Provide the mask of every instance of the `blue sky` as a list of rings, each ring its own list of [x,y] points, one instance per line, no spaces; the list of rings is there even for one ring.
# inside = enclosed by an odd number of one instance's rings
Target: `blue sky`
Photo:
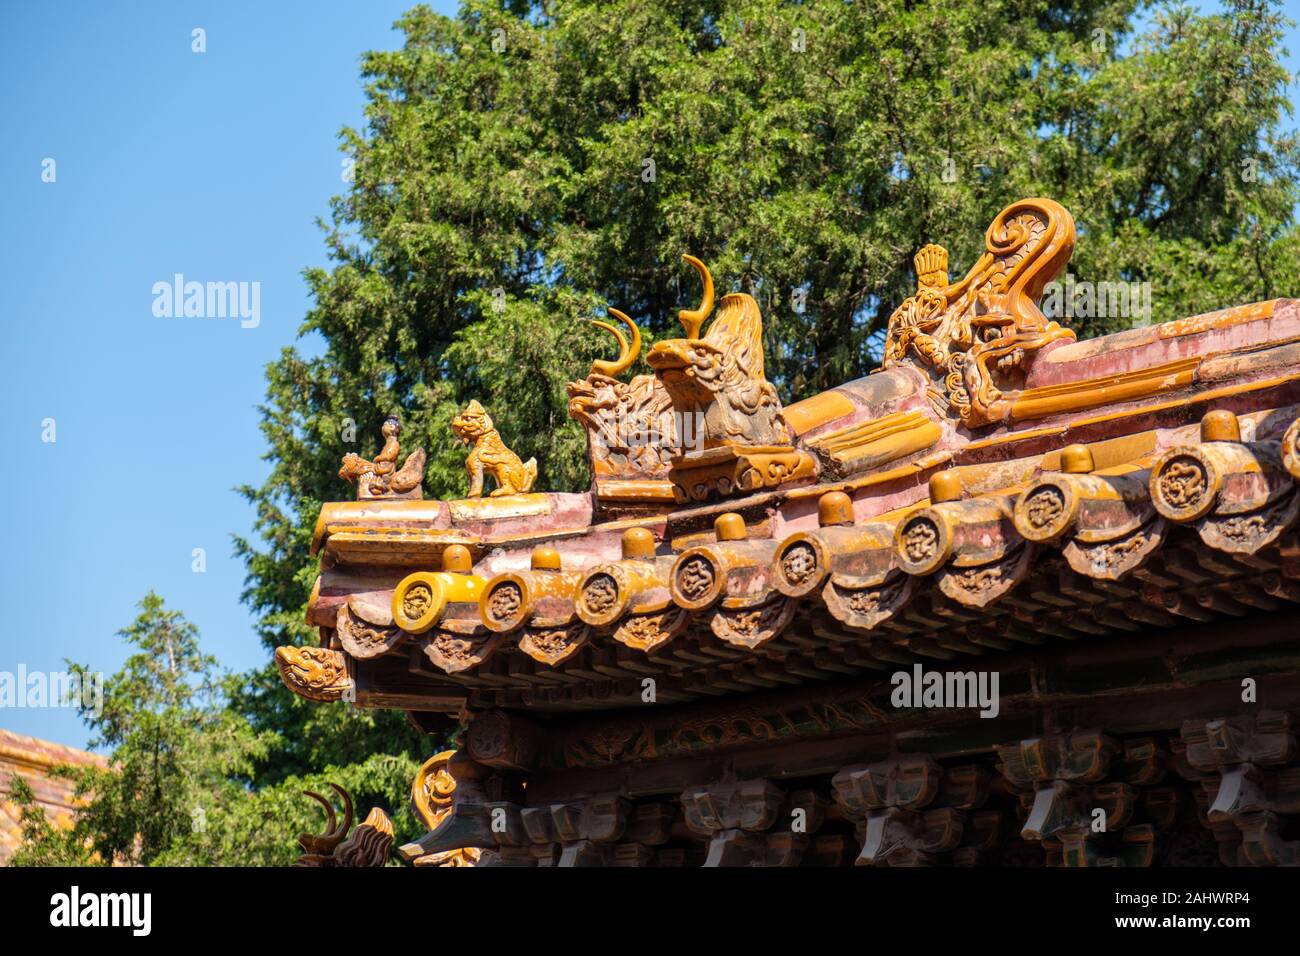
[[[239,602],[244,570],[232,554],[231,534],[249,532],[253,515],[234,487],[260,483],[267,471],[256,408],[264,393],[263,367],[295,338],[308,304],[302,268],[327,264],[315,216],[327,214],[329,197],[344,190],[337,130],[362,121],[359,55],[401,43],[391,26],[408,0],[274,3],[30,3],[9,5],[0,17],[0,245],[4,372],[0,377],[0,445],[10,457],[0,564],[7,604],[0,644],[0,671],[60,671],[65,657],[111,673],[125,656],[116,632],[134,618],[136,602],[152,587],[200,627],[206,647],[233,671],[264,662],[248,610]],[[152,287],[178,273],[190,280],[260,282],[260,323],[243,329],[239,320],[155,317]],[[48,708],[0,710],[0,727],[82,746],[88,735],[73,710]],[[192,53],[191,30],[206,30],[206,53]],[[206,573],[192,572],[194,548],[206,550]],[[55,160],[55,182],[41,181],[46,158]],[[45,419],[55,422],[55,442],[41,441]],[[1293,30],[1289,67],[1300,70]],[[451,13],[454,0],[438,0],[432,7]],[[1288,15],[1300,19],[1300,0],[1291,0]]]
[[[410,3],[399,0],[276,3],[31,3],[5,5],[0,41],[0,227],[2,352],[0,446],[12,454],[0,565],[8,601],[0,643],[0,670],[57,671],[66,657],[112,673],[126,656],[116,631],[134,619],[134,606],[151,586],[200,626],[205,644],[229,669],[244,670],[265,660],[240,597],[244,571],[232,554],[231,533],[249,533],[253,512],[232,489],[267,475],[256,407],[264,393],[264,366],[294,339],[308,305],[302,268],[327,263],[315,216],[327,214],[329,197],[344,191],[337,132],[363,120],[359,59],[364,50],[395,47],[401,38],[390,26]],[[151,287],[178,272],[193,280],[261,282],[260,325],[243,329],[238,319],[155,318]],[[65,709],[0,709],[0,727],[79,745],[88,735],[73,711]],[[191,52],[191,30],[206,29],[207,52]],[[206,548],[206,573],[191,572],[194,548]],[[55,443],[40,441],[45,418],[55,419]],[[56,160],[54,183],[41,181],[43,159]]]

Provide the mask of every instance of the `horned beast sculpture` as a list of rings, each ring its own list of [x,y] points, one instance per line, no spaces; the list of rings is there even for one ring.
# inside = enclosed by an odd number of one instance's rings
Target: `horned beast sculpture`
[[[678,312],[686,337],[655,343],[647,357],[680,413],[703,413],[704,448],[733,444],[771,446],[789,444],[791,433],[783,418],[781,403],[774,386],[765,378],[762,339],[762,320],[756,301],[746,293],[731,293],[723,296],[717,316],[703,338],[699,333],[714,304],[713,280],[704,264],[693,256],[682,257],[700,274],[705,288],[700,308]]]
[[[642,339],[634,321],[614,308],[609,313],[631,332],[630,340],[616,325],[599,321],[592,323],[614,336],[620,348],[617,360],[594,362],[586,380],[569,383],[570,415],[585,426],[597,489],[612,489],[603,479],[635,479],[625,484],[639,490],[648,478],[669,483],[675,500],[683,502],[772,486],[814,476],[817,466],[810,455],[791,446],[792,432],[784,418],[776,388],[765,378],[761,316],[755,299],[745,293],[728,293],[706,334],[701,329],[714,310],[714,284],[708,269],[698,258],[683,256],[704,283],[700,307],[678,311],[686,337],[657,343],[646,358],[656,374],[623,383],[614,377],[630,367],[639,354]]]
[[[302,791],[305,795],[320,803],[326,811],[326,833],[319,835],[305,834],[299,835],[299,843],[304,852],[294,865],[298,867],[381,867],[387,861],[394,835],[391,819],[380,807],[372,808],[366,819],[349,834],[354,818],[353,802],[347,790],[330,781],[329,786],[341,799],[345,819],[338,821],[331,800],[314,791]]]
[[[629,329],[630,341],[616,325],[593,319],[593,325],[612,334],[620,346],[617,360],[595,360],[586,379],[568,383],[569,414],[584,427],[588,435],[589,457],[596,478],[666,479],[669,460],[680,451],[671,398],[655,375],[638,375],[626,383],[616,378],[639,359],[642,344],[641,333],[635,322],[621,311],[611,308],[608,313]]]

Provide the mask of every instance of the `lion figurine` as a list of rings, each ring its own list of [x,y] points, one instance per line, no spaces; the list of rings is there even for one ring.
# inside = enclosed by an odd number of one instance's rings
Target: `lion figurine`
[[[537,478],[537,465],[534,457],[524,462],[504,444],[489,415],[477,400],[472,400],[466,410],[452,419],[451,428],[458,439],[473,446],[465,464],[469,479],[468,498],[482,498],[485,475],[491,474],[498,486],[489,493],[492,497],[528,493],[532,488]]]

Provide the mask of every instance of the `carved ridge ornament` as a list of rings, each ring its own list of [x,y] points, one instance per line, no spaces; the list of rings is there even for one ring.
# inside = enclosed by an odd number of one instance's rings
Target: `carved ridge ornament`
[[[308,646],[281,646],[276,649],[275,661],[283,683],[297,695],[306,699],[321,702],[338,702],[353,685],[348,673],[346,657],[342,652],[333,649]]]
[[[498,486],[490,492],[490,498],[531,492],[537,477],[537,463],[534,457],[525,462],[505,445],[489,414],[477,400],[472,400],[467,408],[452,419],[450,426],[453,433],[459,440],[472,446],[465,465],[469,481],[467,498],[482,498],[486,476],[491,476]]]
[[[383,424],[382,431],[385,441],[383,447],[373,460],[367,460],[352,452],[344,455],[338,474],[340,478],[357,484],[357,500],[376,498],[422,498],[421,486],[426,460],[424,448],[418,448],[409,455],[401,468],[397,467],[397,458],[400,453],[399,437],[401,429],[400,420],[391,415]]]
[[[961,281],[948,284],[948,253],[942,246],[926,245],[914,258],[919,288],[890,316],[882,367],[913,364],[930,374],[930,399],[939,412],[957,417],[970,428],[1006,420],[1010,414],[1010,398],[1023,387],[1031,356],[1050,342],[1075,339],[1074,332],[1046,318],[1038,307],[1044,288],[1064,266],[1073,251],[1077,231],[1069,213],[1055,201],[1031,197],[1003,208],[986,232],[985,253]]]
[[[817,476],[817,463],[812,455],[791,445],[793,436],[774,385],[765,378],[761,315],[757,302],[747,293],[724,294],[706,335],[700,333],[714,306],[714,285],[708,270],[699,259],[683,256],[703,280],[704,292],[700,307],[678,312],[686,337],[656,342],[646,358],[669,397],[679,422],[680,453],[672,458],[669,475],[678,504],[755,491]]]
[[[615,308],[608,312],[630,331],[630,340],[614,325],[593,319],[592,324],[610,333],[619,344],[619,357],[614,361],[595,360],[586,379],[568,383],[569,415],[585,429],[588,440],[588,454],[594,478],[640,479],[667,481],[670,461],[681,451],[672,399],[655,375],[638,375],[626,383],[616,378],[634,364],[640,355],[642,342],[639,328],[631,318]]]
[[[447,768],[450,760],[458,751],[448,750],[439,753],[427,760],[418,770],[412,783],[412,802],[416,811],[431,833],[452,813],[456,782]],[[423,855],[412,861],[415,866],[454,867],[471,867],[477,865],[481,851],[477,848],[461,848]]]
[[[345,789],[331,782],[328,786],[339,796],[344,812],[344,820],[338,821],[332,801],[314,791],[303,791],[304,795],[320,803],[326,811],[326,832],[319,835],[305,834],[299,835],[299,843],[304,852],[294,865],[298,867],[380,867],[385,865],[394,836],[393,824],[386,813],[378,807],[372,809],[363,822],[347,835],[354,818],[353,800]]]

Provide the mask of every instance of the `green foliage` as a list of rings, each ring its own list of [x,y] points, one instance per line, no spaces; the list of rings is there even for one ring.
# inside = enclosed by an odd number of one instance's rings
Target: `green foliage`
[[[420,764],[406,756],[374,755],[346,767],[324,767],[319,773],[291,777],[256,791],[228,795],[199,817],[201,824],[192,827],[152,861],[156,865],[187,866],[288,866],[303,852],[296,841],[299,834],[325,832],[325,814],[319,804],[303,795],[303,790],[311,790],[330,798],[334,796],[327,786],[331,781],[349,791],[355,802],[355,823],[360,823],[371,807],[380,806],[391,816],[399,842],[425,831],[410,806],[410,785]],[[334,797],[340,821],[343,809]]]
[[[14,773],[10,779],[8,798],[20,812],[19,823],[22,842],[10,861],[10,866],[86,866],[95,863],[85,843],[69,830],[57,828],[50,822],[30,786],[23,778]]]
[[[255,732],[246,720],[228,709],[214,659],[200,651],[198,631],[179,611],[167,609],[161,597],[151,592],[139,603],[140,615],[118,635],[136,649],[123,664],[122,669],[105,680],[102,702],[79,701],[80,715],[94,733],[90,746],[111,751],[110,766],[77,768],[68,774],[76,781],[76,796],[87,802],[78,810],[74,838],[89,845],[103,863],[151,864],[192,831],[208,810],[247,792],[241,780],[252,772],[254,761],[264,757],[274,736],[268,731]],[[85,666],[69,664],[71,670],[88,681],[91,675]]]
[[[273,471],[261,487],[242,489],[257,508],[257,541],[238,541],[266,647],[313,640],[302,613],[316,571],[308,546],[321,503],[349,494],[335,473],[344,452],[374,453],[384,416],[401,411],[404,446],[429,450],[425,494],[452,498],[464,494],[463,454],[446,427],[453,412],[478,397],[516,452],[539,459],[539,489],[578,490],[587,485],[581,430],[567,418],[564,387],[612,344],[580,321],[613,304],[637,318],[651,339],[673,333],[677,308],[698,303],[697,279],[679,260],[688,251],[710,263],[720,290],[750,290],[763,306],[768,371],[788,403],[870,371],[889,312],[915,288],[910,256],[928,240],[948,245],[956,276],[975,262],[987,223],[1009,201],[1038,194],[1059,200],[1077,217],[1081,239],[1070,271],[1084,281],[1150,281],[1155,322],[1300,289],[1292,211],[1296,201],[1297,141],[1278,132],[1288,104],[1279,44],[1283,20],[1270,0],[1232,0],[1212,16],[1174,5],[1154,6],[1138,32],[1139,0],[807,0],[557,0],[544,4],[468,0],[454,19],[417,6],[401,19],[404,47],[365,56],[366,128],[342,131],[343,149],[356,160],[354,182],[323,224],[332,267],[305,271],[314,303],[301,330],[321,355],[287,349],[269,368],[263,427]],[[394,719],[293,702],[268,671],[249,681],[238,705],[281,738],[254,775],[266,782],[373,750],[421,755],[433,749]],[[1072,321],[1085,335],[1130,322],[1128,318]],[[347,422],[356,423],[356,444],[343,441]]]
[[[232,685],[215,674],[215,661],[201,652],[197,630],[177,611],[165,609],[163,600],[151,592],[140,602],[141,615],[118,635],[138,650],[105,682],[102,709],[82,706],[82,717],[96,734],[91,746],[110,749],[108,767],[59,767],[58,774],[75,780],[78,805],[72,830],[54,828],[24,781],[14,776],[10,797],[20,809],[23,844],[14,861],[20,865],[289,865],[298,855],[297,835],[324,831],[322,808],[302,794],[304,788],[327,794],[329,781],[345,787],[356,801],[356,823],[375,805],[388,812],[400,837],[418,834],[423,828],[410,809],[410,787],[419,763],[407,756],[359,754],[349,766],[335,767],[322,758],[315,772],[253,790],[247,784],[256,762],[265,758],[275,735],[257,731],[227,704]]]

